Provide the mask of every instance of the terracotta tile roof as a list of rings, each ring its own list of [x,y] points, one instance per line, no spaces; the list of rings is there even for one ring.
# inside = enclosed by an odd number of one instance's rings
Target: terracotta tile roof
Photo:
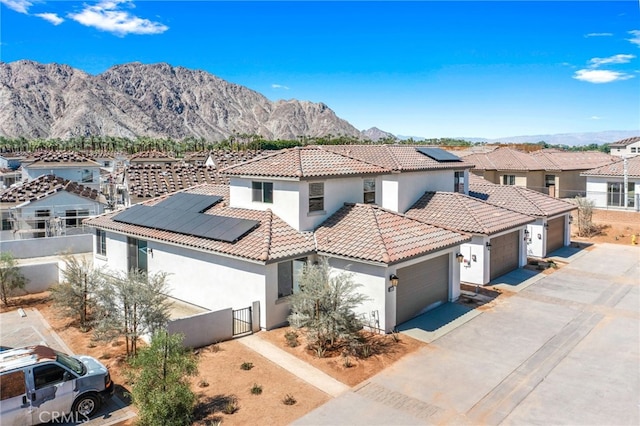
[[[100,165],[96,162],[85,157],[76,152],[70,151],[39,151],[34,153],[28,158],[23,161],[23,166],[32,169],[45,169],[55,167],[55,168],[66,167],[99,167]]]
[[[130,162],[143,162],[164,161],[170,162],[174,161],[178,161],[175,158],[171,157],[164,152],[153,150],[155,151],[146,151],[137,153],[131,156],[129,159]]]
[[[469,179],[469,185],[475,184],[477,185],[490,184],[494,184],[483,177],[477,175],[472,172],[471,171],[468,175]]]
[[[546,217],[568,212],[577,208],[573,203],[560,199],[552,197],[530,189],[517,186],[512,186],[488,184],[478,184],[470,183],[469,195],[497,206],[502,207],[535,217]]]
[[[526,153],[509,148],[500,148],[491,152],[472,154],[464,157],[465,161],[472,163],[479,170],[505,170],[522,171],[545,170],[545,166],[535,158]]]
[[[536,221],[533,217],[505,208],[497,206],[463,194],[450,192],[427,192],[406,212],[406,216],[431,224],[470,233],[490,235],[527,224]]]
[[[241,151],[231,150],[226,150],[218,149],[218,150],[195,152],[190,152],[185,155],[185,162],[189,162],[193,163],[206,161],[209,156],[213,159],[216,168],[221,169],[233,165],[247,161],[265,154],[268,151],[258,150],[245,150]]]
[[[259,225],[234,243],[219,241],[140,226],[116,222],[112,218],[122,210],[101,215],[94,218],[83,220],[84,224],[98,228],[114,231],[142,238],[155,240],[252,260],[266,262],[305,255],[314,251],[315,247],[312,234],[300,232],[294,229],[270,211],[262,211],[246,209],[229,208],[224,201],[214,206],[205,213],[242,219],[259,221]],[[204,184],[189,189],[183,192],[228,197],[228,188],[224,185],[216,185]],[[142,203],[146,205],[153,205],[169,197],[169,195]]]
[[[417,151],[417,148],[425,148],[434,146],[398,145],[325,145],[321,146],[322,149],[338,153],[376,165],[392,171],[406,172],[411,171],[443,169],[460,169],[474,166],[465,160],[458,162],[439,162]],[[453,155],[457,155],[457,153],[452,151]]]
[[[621,147],[625,147],[633,143],[638,142],[640,141],[640,136],[636,136],[634,137],[628,138],[618,141],[612,143],[608,146]]]
[[[624,177],[624,159],[622,159],[610,164],[582,172],[580,176],[596,176],[619,177]],[[640,178],[640,156],[636,156],[627,159],[627,177]]]
[[[332,176],[390,173],[389,169],[315,146],[299,147],[282,150],[253,159],[243,163],[222,169],[221,172],[230,175],[301,178]]]
[[[586,170],[612,163],[619,158],[599,151],[573,151],[551,150],[544,149],[528,154],[533,157],[548,170],[560,171],[565,170]]]
[[[315,230],[317,248],[319,253],[388,264],[394,263],[465,242],[470,241],[471,237],[465,234],[430,225],[397,213],[369,204],[346,204]]]
[[[63,190],[79,196],[103,203],[106,203],[103,196],[96,190],[62,178],[52,175],[43,175],[33,180],[14,187],[9,188],[0,194],[0,204],[7,205],[9,204],[14,205],[21,204],[25,202],[38,200]]]

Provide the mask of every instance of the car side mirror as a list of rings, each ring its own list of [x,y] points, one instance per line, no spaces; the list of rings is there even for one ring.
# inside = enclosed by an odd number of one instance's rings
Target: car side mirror
[[[65,381],[65,382],[70,380],[74,377],[68,372],[64,372],[63,375],[63,381]]]

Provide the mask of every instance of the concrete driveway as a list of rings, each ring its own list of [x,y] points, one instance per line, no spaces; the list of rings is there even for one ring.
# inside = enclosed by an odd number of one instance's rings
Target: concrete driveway
[[[493,302],[493,306],[362,384],[297,420],[296,425],[366,425],[469,424],[640,425],[640,247],[602,244],[571,259],[569,264],[549,275],[541,275],[523,288],[503,294]]]
[[[0,346],[9,347],[16,347],[36,345],[46,345],[63,352],[73,354],[71,350],[50,326],[46,320],[36,309],[29,308],[24,310],[13,311],[0,314]],[[81,424],[91,426],[105,426],[120,423],[135,416],[135,413],[114,395],[91,420]],[[62,425],[71,425],[75,423],[60,423],[55,421],[51,423]]]

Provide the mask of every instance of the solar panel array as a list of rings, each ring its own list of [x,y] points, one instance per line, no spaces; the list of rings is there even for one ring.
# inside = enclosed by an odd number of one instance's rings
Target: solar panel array
[[[180,193],[172,196],[154,206],[136,205],[114,216],[113,221],[173,232],[227,242],[235,242],[258,225],[258,221],[200,213],[221,200],[221,197],[205,196],[192,197],[196,194],[186,194]],[[175,202],[170,199],[182,194],[191,197],[179,197]]]
[[[440,148],[430,147],[421,147],[415,149],[422,154],[427,156],[439,162],[450,162],[463,161],[459,157],[447,151]]]
[[[181,192],[173,195],[155,205],[158,207],[193,212],[202,213],[222,200],[222,197],[209,195],[195,194]]]

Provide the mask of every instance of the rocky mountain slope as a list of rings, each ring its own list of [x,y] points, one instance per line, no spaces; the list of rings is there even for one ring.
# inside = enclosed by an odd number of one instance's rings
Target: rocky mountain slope
[[[133,138],[138,136],[182,138],[191,136],[214,140],[221,140],[233,134],[258,134],[269,139],[294,139],[298,136],[344,135],[360,137],[362,133],[323,104],[294,100],[272,102],[259,93],[242,86],[230,83],[206,72],[177,67],[164,63],[150,65],[132,63],[115,66],[101,74],[94,76],[66,65],[44,64],[24,60],[10,63],[0,63],[0,135],[7,137],[44,138],[67,138],[77,136],[99,136],[106,135]]]

